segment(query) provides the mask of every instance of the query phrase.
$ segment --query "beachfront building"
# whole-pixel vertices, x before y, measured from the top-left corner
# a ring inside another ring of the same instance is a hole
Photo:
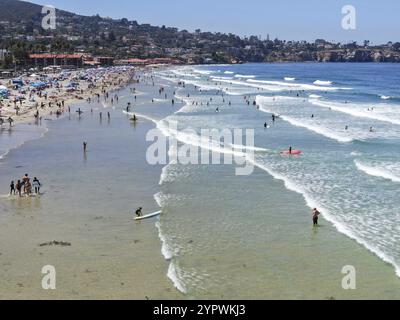
[[[44,68],[50,66],[60,66],[66,68],[80,68],[83,66],[85,55],[83,54],[30,54],[29,56],[30,64],[38,68]]]

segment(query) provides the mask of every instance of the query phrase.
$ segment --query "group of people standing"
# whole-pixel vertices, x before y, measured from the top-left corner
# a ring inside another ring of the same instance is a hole
[[[19,179],[15,185],[15,181],[11,181],[10,186],[10,195],[14,195],[18,194],[21,198],[23,194],[29,196],[33,194],[33,192],[37,195],[41,194],[40,193],[41,183],[35,176],[31,183],[31,180],[28,174],[25,174],[23,178],[20,181]]]

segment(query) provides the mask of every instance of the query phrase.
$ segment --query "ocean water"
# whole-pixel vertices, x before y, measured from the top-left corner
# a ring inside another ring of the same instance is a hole
[[[331,297],[344,298],[375,297],[398,298],[400,270],[400,210],[397,199],[400,179],[400,66],[395,64],[251,64],[232,66],[185,67],[159,72],[159,76],[172,83],[185,82],[186,86],[178,90],[176,97],[184,100],[186,105],[176,113],[159,123],[164,132],[180,142],[216,150],[213,146],[195,138],[204,129],[255,129],[254,174],[244,177],[237,177],[232,165],[185,165],[172,161],[163,171],[160,183],[161,191],[156,197],[165,214],[157,225],[163,244],[163,253],[170,262],[169,277],[180,291],[196,297],[293,298],[318,298]],[[371,267],[369,275],[364,274],[363,289],[351,294],[341,289],[341,266],[352,265],[352,259],[357,259],[356,268]],[[315,207],[322,211],[324,222],[320,230],[311,231],[310,210]],[[286,157],[279,154],[290,147],[303,151],[299,157]],[[178,123],[178,132],[168,131],[167,126],[172,120]],[[375,278],[377,283],[372,286],[367,279]],[[321,240],[326,247],[321,252],[319,247]],[[315,287],[316,283],[323,284],[325,289]],[[279,117],[273,124],[272,113]],[[190,136],[187,129],[195,130]],[[375,294],[368,293],[368,286]]]
[[[22,274],[25,281],[29,283],[32,271],[26,263],[27,258],[37,268],[56,259],[65,274],[58,297],[127,297],[135,289],[152,297],[194,299],[400,299],[400,242],[398,192],[400,185],[400,93],[399,88],[400,66],[389,64],[303,64],[291,63],[176,67],[159,70],[136,87],[137,101],[128,89],[119,92],[120,101],[113,106],[106,103],[80,106],[85,112],[81,120],[74,115],[44,122],[42,126],[20,125],[9,131],[5,126],[0,137],[0,193],[2,262],[6,269],[2,277],[8,290],[13,291]],[[250,175],[237,176],[235,164],[184,164],[174,159],[187,146],[247,160],[255,169]],[[32,199],[11,199],[7,196],[9,180],[26,172],[39,176],[44,184],[44,196]],[[145,141],[146,132],[156,127],[160,134],[169,138],[168,163],[154,166],[147,164],[146,152],[152,141]],[[198,135],[203,129],[254,129],[254,146],[242,149],[246,139],[220,142],[200,139]],[[38,257],[37,243],[55,239],[73,242],[74,251],[44,251]],[[142,204],[146,211],[164,211],[159,219],[135,225],[131,220],[131,211]],[[351,265],[357,270],[357,290],[342,289],[343,267]],[[315,206],[323,213],[319,228],[312,228],[311,211]],[[140,121],[134,127],[124,109],[129,101]],[[300,156],[282,156],[280,152],[291,147],[303,151]],[[40,289],[29,288],[24,297],[43,297]],[[84,158],[80,149],[84,140],[89,140],[89,154]],[[137,289],[135,280],[138,276],[146,281],[147,287]],[[28,241],[17,234],[33,234]],[[157,91],[164,86],[167,97]],[[247,157],[245,151],[254,152],[254,157]],[[99,121],[98,112],[103,112],[103,122]],[[111,122],[107,121],[106,112],[111,112]],[[279,117],[272,123],[272,113]]]
[[[146,299],[168,299],[180,296],[166,276],[168,264],[161,255],[158,233],[151,220],[138,223],[133,220],[135,208],[143,207],[143,213],[160,210],[153,196],[160,190],[158,184],[162,166],[150,166],[146,160],[146,150],[149,144],[145,140],[146,133],[155,126],[141,117],[135,126],[122,111],[130,101],[137,108],[145,108],[150,115],[155,114],[164,117],[177,110],[164,102],[151,104],[151,98],[157,90],[151,86],[142,86],[144,90],[137,91],[137,102],[129,89],[119,91],[119,104],[103,103],[71,105],[71,114],[66,114],[58,119],[54,116],[45,117],[41,125],[29,124],[17,125],[10,130],[6,125],[0,135],[0,250],[1,280],[0,299]],[[8,195],[10,181],[20,179],[26,172],[32,177],[37,176],[42,183],[41,196],[20,198]],[[57,273],[57,290],[47,291],[41,288],[42,268],[45,264],[55,266]],[[49,246],[42,247],[38,245],[54,240],[72,243],[70,247]],[[84,154],[82,148],[83,141],[88,141],[88,153]],[[85,113],[79,118],[75,111],[79,108]],[[99,116],[101,111],[103,115],[101,122]],[[106,119],[109,111],[111,119]]]

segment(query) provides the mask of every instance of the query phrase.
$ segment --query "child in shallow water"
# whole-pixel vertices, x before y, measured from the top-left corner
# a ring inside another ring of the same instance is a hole
[[[22,196],[21,191],[22,193],[22,185],[20,180],[18,180],[16,185],[16,189],[20,197]]]
[[[10,188],[10,195],[14,194],[14,196],[16,192],[14,182],[15,181],[11,181]]]

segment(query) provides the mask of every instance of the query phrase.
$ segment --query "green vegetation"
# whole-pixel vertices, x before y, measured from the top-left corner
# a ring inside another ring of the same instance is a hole
[[[57,30],[44,30],[41,25],[44,16],[41,12],[42,6],[17,0],[1,0],[0,5],[0,50],[6,50],[5,58],[0,62],[4,68],[11,67],[15,63],[19,66],[26,66],[29,53],[64,53],[83,52],[95,55],[111,56],[117,59],[168,57],[179,59],[183,63],[193,63],[197,64],[208,63],[266,62],[289,61],[346,62],[400,62],[400,43],[390,43],[380,46],[370,46],[369,41],[365,41],[363,45],[351,44],[330,43],[320,39],[312,43],[295,41],[269,40],[262,40],[255,36],[242,38],[233,34],[214,33],[197,30],[193,32],[164,26],[158,27],[122,19],[103,18],[97,15],[91,17],[78,15],[57,9]]]

